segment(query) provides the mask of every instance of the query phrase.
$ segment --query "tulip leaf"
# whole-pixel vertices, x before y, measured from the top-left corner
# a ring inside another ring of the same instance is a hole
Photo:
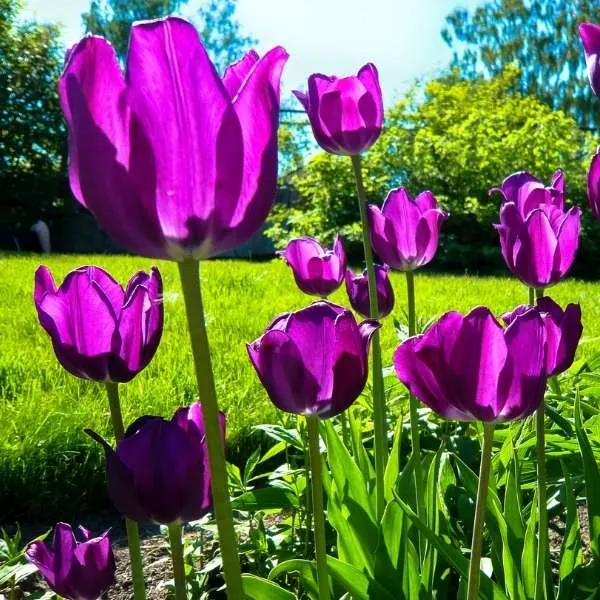
[[[397,502],[392,501],[387,504],[382,518],[374,564],[374,578],[388,590],[395,590],[403,578],[404,564],[407,548],[407,534],[406,517]]]
[[[590,547],[595,561],[600,565],[600,495],[597,490],[600,490],[600,470],[597,463],[590,443],[582,423],[579,393],[577,391],[575,402],[575,428],[582,456],[586,490],[587,505],[590,535]]]
[[[364,572],[349,564],[327,555],[327,565],[332,578],[345,590],[351,594],[353,600],[371,600],[376,598],[378,600],[395,600],[397,596],[389,592],[373,578],[368,576]]]
[[[270,571],[268,579],[272,580],[284,574],[291,573],[298,573],[300,579],[305,590],[311,598],[317,598],[319,593],[316,575],[316,567],[314,562],[302,559],[292,559],[280,563]]]
[[[428,471],[426,491],[426,501],[427,523],[430,529],[437,535],[439,535],[440,529],[440,523],[438,505],[438,495],[437,491],[438,487],[441,469],[441,459],[444,453],[443,444],[437,451]],[[434,581],[438,555],[436,547],[429,542],[426,546],[425,557],[422,569],[422,578],[424,593],[426,597],[433,597]]]
[[[246,492],[232,500],[232,509],[253,512],[264,510],[285,509],[291,509],[298,508],[300,504],[298,496],[286,489],[277,487],[264,487]]]
[[[419,518],[407,504],[396,493],[396,500],[413,524],[423,534],[427,541],[436,547],[440,554],[444,557],[446,561],[456,569],[462,578],[466,579],[468,577],[469,561],[459,550],[448,542],[446,536],[436,534],[424,523]],[[484,600],[508,600],[508,598],[502,589],[495,583],[484,573],[482,572],[480,576],[480,598]]]
[[[404,417],[402,413],[398,419],[394,432],[392,448],[386,465],[384,477],[384,483],[385,499],[388,503],[393,500],[394,495],[400,471],[401,457],[401,448],[402,432]]]
[[[282,588],[272,581],[248,574],[243,574],[242,577],[244,593],[249,600],[264,600],[268,598],[270,600],[297,600],[297,596],[290,592]]]
[[[531,510],[526,529],[523,548],[521,564],[522,566],[521,570],[524,593],[524,597],[528,600],[535,598],[536,572],[537,541],[538,511],[537,490],[536,488],[531,506]]]

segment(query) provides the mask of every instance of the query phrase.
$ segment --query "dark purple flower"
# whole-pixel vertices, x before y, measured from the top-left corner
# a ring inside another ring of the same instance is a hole
[[[564,197],[565,181],[563,171],[559,169],[553,174],[550,186],[545,186],[543,182],[528,172],[523,171],[512,174],[504,180],[500,187],[491,189],[489,193],[498,192],[503,196],[505,202],[511,202],[515,204],[524,218],[533,210],[547,204],[552,205],[562,210],[564,209]]]
[[[51,337],[56,356],[64,368],[75,376],[100,381],[127,382],[147,366],[156,352],[162,335],[163,322],[162,280],[158,269],[153,267],[150,274],[140,271],[131,278],[125,291],[105,270],[95,266],[84,266],[70,272],[58,289],[48,268],[43,265],[36,270],[34,300],[41,325]]]
[[[595,218],[600,220],[600,151],[597,150],[591,161],[587,176],[587,191],[588,203]]]
[[[71,50],[59,84],[60,102],[69,128],[69,177],[74,196],[95,215],[101,226],[116,242],[138,255],[179,260],[186,258],[205,259],[236,247],[247,241],[263,225],[275,198],[277,174],[277,138],[280,76],[288,54],[281,47],[274,48],[261,58],[253,51],[227,69],[220,79],[192,25],[181,18],[169,17],[161,20],[138,22],[132,26],[125,76],[111,44],[99,36],[86,36]]]
[[[82,542],[76,541],[72,528],[68,524],[58,523],[55,528],[51,548],[44,541],[34,541],[26,548],[25,557],[37,567],[51,589],[58,595],[68,600],[97,600],[115,580],[115,563],[108,532],[96,537],[84,527],[79,527]]]
[[[138,522],[149,521],[165,524],[176,522],[183,523],[200,519],[212,506],[210,470],[205,442],[205,431],[201,407],[198,402],[188,407],[179,409],[170,421],[154,416],[145,416],[138,419],[129,427],[124,437],[113,450],[108,443],[94,432],[87,430],[88,434],[104,446],[107,464],[107,478],[109,495],[114,506],[123,515]],[[223,441],[225,437],[225,416],[221,413]]]
[[[337,234],[332,250],[324,248],[314,239],[307,236],[290,241],[286,249],[278,253],[292,269],[297,285],[304,293],[324,297],[329,295],[339,288],[342,283],[347,263],[346,254],[341,238]]]
[[[371,243],[374,250],[382,261],[394,269],[409,271],[416,269],[428,263],[433,259],[438,247],[440,228],[448,213],[438,208],[437,200],[430,191],[424,191],[412,199],[404,187],[390,191],[381,209],[374,205],[368,205],[371,234]]]
[[[600,26],[592,23],[581,23],[579,26],[579,33],[584,49],[589,80],[591,88],[595,95],[600,95],[600,71],[599,67],[600,53]]]
[[[573,363],[579,341],[583,331],[581,319],[581,309],[579,304],[568,304],[564,311],[549,297],[542,297],[537,302],[537,308],[541,315],[545,325],[547,342],[546,351],[546,372],[549,377],[560,374],[568,369]],[[533,308],[528,305],[522,305],[502,316],[502,320],[509,326],[518,316]]]
[[[449,419],[499,422],[523,418],[534,412],[543,400],[546,383],[545,358],[546,332],[542,318],[537,310],[532,309],[518,316],[505,330],[486,307],[477,307],[465,316],[455,312],[446,313],[422,335],[410,338],[399,346],[394,356],[394,365],[398,377],[418,399],[442,416]]]
[[[366,270],[360,275],[356,275],[348,268],[345,279],[347,292],[352,308],[362,316],[366,318],[370,318],[370,306],[367,271]],[[389,277],[389,267],[386,265],[375,265],[375,276],[378,302],[379,318],[382,318],[390,314],[394,306],[394,292]]]
[[[371,147],[380,136],[383,120],[383,100],[377,71],[374,65],[369,63],[362,67],[357,75],[341,78],[319,74],[310,75],[308,82],[308,93],[293,91],[307,112],[316,140],[323,149],[331,153],[343,155],[357,155]]]
[[[329,418],[346,410],[362,392],[366,382],[368,371],[368,351],[371,336],[379,326],[378,321],[368,320],[358,325],[351,311],[326,301],[318,301],[299,311],[282,315],[275,319],[260,338],[248,345],[249,356],[272,402],[280,409],[294,414],[315,414],[322,418]]]
[[[565,211],[552,204],[543,204],[524,215],[514,202],[506,202],[502,207],[500,213],[500,224],[495,226],[499,233],[502,253],[508,268],[525,284],[538,288],[545,288],[557,283],[566,276],[574,261],[579,242],[581,211],[577,206]]]

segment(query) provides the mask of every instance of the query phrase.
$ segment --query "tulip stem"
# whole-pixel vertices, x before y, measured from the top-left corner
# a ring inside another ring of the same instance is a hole
[[[414,468],[415,490],[417,513],[420,518],[424,521],[426,513],[422,491],[422,472],[421,459],[420,436],[418,418],[418,401],[414,395],[409,392],[410,427],[411,431],[412,455],[414,458]],[[410,337],[416,335],[416,309],[415,296],[414,271],[406,271],[407,297],[408,319],[408,332]]]
[[[538,513],[539,525],[537,555],[536,560],[536,577],[535,596],[536,600],[543,600],[546,596],[549,559],[549,545],[547,499],[546,464],[545,453],[545,407],[543,401],[535,412],[536,424],[536,455],[537,469]],[[544,290],[537,287],[534,291],[535,298],[539,300],[544,294]]]
[[[130,564],[134,596],[134,600],[145,600],[146,596],[141,549],[140,544],[139,524],[125,517],[125,522],[130,560]],[[109,403],[112,424],[116,442],[120,442],[123,438],[125,433],[119,394],[118,383],[112,382],[106,382],[105,386]]]
[[[182,525],[176,522],[168,524],[168,529],[171,552],[171,557],[173,566],[175,593],[175,600],[186,600],[187,596],[186,587],[184,556],[182,538]]]
[[[319,445],[319,418],[315,415],[306,415],[311,469],[311,481],[313,504],[314,532],[315,544],[315,553],[319,594],[319,600],[329,600],[330,596],[329,589],[329,582],[327,566],[325,522],[322,475],[322,463]]]
[[[483,423],[483,428],[484,434],[482,447],[477,497],[473,529],[470,561],[469,566],[467,593],[467,600],[477,600],[479,596],[480,574],[480,566],[482,551],[483,533],[485,518],[485,512],[490,472],[494,430],[494,423]]]
[[[374,436],[375,458],[377,519],[381,520],[385,507],[385,498],[384,477],[387,460],[386,408],[385,403],[382,362],[379,330],[375,330],[372,339],[372,371]],[[363,182],[360,155],[355,155],[351,157],[356,183],[356,188],[361,220],[363,243],[368,280],[370,312],[371,318],[377,319],[379,315],[375,273],[370,237],[370,232],[367,214],[367,200]]]
[[[241,576],[241,570],[228,487],[226,464],[219,420],[219,412],[202,300],[199,264],[197,260],[189,259],[178,263],[180,277],[184,299],[198,388],[206,431],[206,439],[212,482],[213,505],[219,537],[224,576],[229,600],[241,600],[245,598]]]

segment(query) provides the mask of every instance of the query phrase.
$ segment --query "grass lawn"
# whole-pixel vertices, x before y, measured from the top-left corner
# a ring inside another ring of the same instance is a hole
[[[81,431],[88,426],[104,435],[110,431],[109,416],[102,386],[70,376],[57,363],[48,337],[38,324],[32,299],[33,275],[41,257],[0,256],[0,403],[0,523],[19,517],[47,516],[67,518],[75,510],[86,510],[103,503],[103,459],[97,446]],[[228,417],[229,446],[243,454],[252,425],[275,420],[276,415],[247,358],[245,344],[259,336],[275,315],[300,307],[311,300],[299,293],[288,268],[281,262],[212,261],[202,266],[204,297],[219,400]],[[153,363],[129,384],[120,387],[126,423],[143,414],[170,415],[175,407],[195,400],[195,388],[183,304],[176,265],[161,262],[165,292],[165,332]],[[527,299],[527,290],[513,279],[431,275],[423,272],[416,277],[417,311],[424,320],[450,309],[465,311],[478,304],[489,305],[500,313]],[[552,290],[552,296],[559,302],[579,301],[583,309],[586,342],[580,348],[580,358],[600,349],[600,284],[570,281]],[[147,269],[153,264],[150,260],[125,256],[68,256],[45,257],[58,283],[70,269],[86,264],[98,264],[108,270],[123,283],[138,269]],[[389,364],[397,342],[392,323],[388,317],[382,331],[384,364]],[[405,286],[401,273],[392,276],[396,294],[395,316],[403,321]],[[331,300],[347,304],[343,287]]]

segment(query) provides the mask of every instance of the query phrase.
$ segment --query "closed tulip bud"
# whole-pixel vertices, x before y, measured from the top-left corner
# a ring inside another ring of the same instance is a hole
[[[579,25],[579,33],[584,49],[588,74],[590,84],[591,88],[595,95],[600,95],[600,71],[599,67],[600,53],[600,26],[592,23],[583,23]]]
[[[500,224],[494,225],[499,233],[502,253],[509,270],[528,286],[543,288],[556,284],[566,276],[574,261],[579,242],[581,210],[576,206],[565,212],[553,204],[544,204],[531,210],[525,217],[514,202],[507,202],[502,207],[500,213]]]
[[[90,436],[103,445],[105,451],[109,497],[116,509],[123,515],[137,522],[151,521],[163,524],[187,522],[200,519],[212,507],[211,488],[211,477],[205,441],[205,428],[200,404],[196,403],[191,406],[179,409],[170,421],[154,416],[145,416],[138,419],[130,426],[114,450],[109,444],[94,432],[86,430]],[[222,438],[225,439],[225,416],[221,413]]]
[[[593,156],[587,176],[587,191],[588,203],[595,218],[600,220],[600,153],[598,150]]]
[[[332,417],[346,410],[360,395],[366,383],[368,371],[368,351],[371,336],[379,326],[378,321],[368,320],[358,325],[350,311],[326,301],[318,301],[299,311],[282,315],[273,321],[262,336],[248,346],[250,359],[272,402],[281,410],[297,414],[314,414],[322,418]]]
[[[404,271],[412,271],[430,262],[434,257],[438,247],[440,229],[448,214],[439,208],[435,196],[429,191],[424,191],[413,200],[404,187],[390,191],[381,209],[373,205],[369,205],[368,214],[371,232],[371,243],[374,250],[381,260],[392,268]]]
[[[546,332],[542,318],[537,310],[531,309],[516,317],[505,330],[486,307],[477,307],[465,316],[455,312],[446,313],[423,334],[408,339],[399,346],[394,355],[394,365],[398,377],[419,400],[444,418],[468,421],[500,422],[524,418],[533,413],[543,400],[546,383]]]
[[[157,350],[162,334],[163,322],[162,280],[158,269],[152,267],[150,275],[140,271],[131,278],[125,291],[106,271],[99,267],[89,266],[81,267],[69,273],[62,284],[57,289],[48,267],[41,266],[36,270],[34,300],[41,325],[51,337],[57,359],[66,370],[76,376],[97,381],[127,382],[148,365]]]
[[[565,182],[563,170],[558,169],[553,175],[550,186],[545,186],[543,182],[528,172],[523,171],[512,174],[504,180],[500,187],[491,189],[490,193],[497,192],[501,194],[505,202],[513,202],[524,217],[534,209],[544,205],[552,205],[562,210],[564,209]]]
[[[282,47],[273,48],[261,58],[253,51],[227,69],[220,79],[194,27],[183,19],[170,17],[158,20],[138,22],[132,26],[125,75],[109,42],[98,36],[85,36],[70,52],[59,82],[60,103],[69,129],[69,180],[75,198],[92,212],[102,227],[118,244],[139,255],[176,260],[209,258],[240,246],[262,227],[275,199],[277,175],[277,135],[279,111],[280,76],[288,55]]]
[[[346,289],[352,308],[362,316],[368,319],[371,315],[367,270],[360,275],[355,275],[349,268],[346,272]],[[379,318],[382,318],[390,314],[394,306],[394,292],[389,277],[389,268],[385,265],[374,265],[378,304]]]
[[[383,100],[376,67],[369,63],[361,68],[357,75],[341,78],[319,74],[314,74],[309,77],[307,94],[296,90],[294,93],[304,107],[309,118],[315,138],[321,147],[328,152],[340,155],[357,155],[371,147],[380,136],[383,120]]]
[[[543,297],[537,300],[537,308],[543,320],[546,330],[547,345],[546,350],[546,372],[549,377],[557,375],[567,370],[573,364],[576,352],[583,330],[581,319],[581,309],[579,304],[568,304],[564,311],[550,297]],[[520,315],[531,309],[530,305],[522,305],[501,317],[508,326]]]
[[[58,523],[55,528],[53,540],[50,547],[43,541],[31,542],[25,552],[26,558],[37,567],[52,591],[66,600],[97,600],[115,581],[115,563],[108,532],[96,536],[83,527],[78,528],[83,541],[77,542],[70,526],[64,523]]]
[[[292,269],[295,280],[300,290],[307,294],[325,297],[337,290],[343,282],[347,261],[345,250],[341,238],[337,235],[332,250],[324,248],[314,239],[309,237],[304,237],[292,240],[284,251],[278,252]]]

